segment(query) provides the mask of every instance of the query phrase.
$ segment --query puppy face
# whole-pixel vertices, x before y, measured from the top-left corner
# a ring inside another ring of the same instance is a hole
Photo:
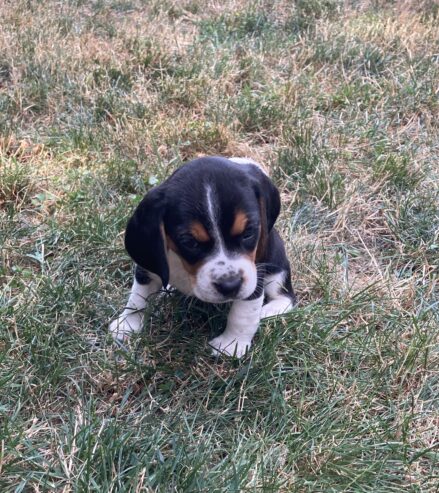
[[[203,180],[195,203],[191,201],[183,201],[180,208],[172,207],[165,217],[165,226],[168,248],[180,257],[183,266],[191,280],[193,294],[203,301],[219,303],[235,299],[246,299],[256,290],[257,276],[255,261],[257,245],[260,237],[261,224],[258,203],[253,190],[243,186],[236,186],[232,194],[225,191],[221,181],[207,181]]]
[[[219,303],[237,299],[247,299],[256,289],[258,281],[256,264],[258,256],[263,249],[265,239],[279,212],[279,194],[270,181],[256,166],[237,164],[222,158],[201,158],[185,165],[160,186],[150,192],[141,203],[128,224],[126,236],[126,246],[129,253],[139,265],[159,275],[165,286],[169,279],[169,266],[179,265],[189,279],[190,289],[182,290],[204,301]],[[174,275],[170,272],[171,282]]]

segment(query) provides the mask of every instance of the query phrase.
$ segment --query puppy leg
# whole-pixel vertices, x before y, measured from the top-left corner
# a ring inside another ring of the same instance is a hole
[[[263,293],[259,297],[251,300],[235,300],[230,310],[225,331],[219,336],[208,342],[213,348],[213,355],[224,354],[239,357],[243,356],[250,347],[253,338],[259,326],[261,308],[263,303],[264,296]]]
[[[143,310],[146,306],[146,300],[150,295],[159,291],[162,285],[159,277],[137,266],[136,267],[135,276],[132,288],[126,307],[119,317],[110,323],[109,330],[115,340],[123,341],[128,338],[134,333],[140,332],[143,326],[144,318]]]
[[[287,279],[287,271],[283,271],[278,273],[269,275],[265,278],[264,285],[265,293],[269,301],[262,307],[261,314],[261,319],[269,317],[276,316],[289,312],[294,307],[295,299],[293,292],[288,289],[288,287],[291,283]]]

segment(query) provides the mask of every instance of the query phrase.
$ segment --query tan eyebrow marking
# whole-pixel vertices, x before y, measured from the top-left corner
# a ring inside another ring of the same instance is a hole
[[[238,210],[236,213],[234,222],[231,229],[231,234],[232,236],[236,236],[242,234],[245,229],[246,225],[247,225],[248,219],[247,215],[242,211]]]
[[[191,223],[190,227],[190,231],[196,240],[200,242],[207,242],[211,239],[208,233],[203,225],[198,221],[195,221]]]

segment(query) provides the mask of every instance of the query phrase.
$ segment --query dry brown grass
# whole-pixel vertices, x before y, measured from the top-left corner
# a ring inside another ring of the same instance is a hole
[[[352,6],[333,0],[294,1],[154,1],[129,0],[20,2],[0,3],[0,241],[1,249],[0,352],[0,484],[3,491],[325,491],[424,492],[437,490],[438,320],[439,169],[438,164],[438,11],[436,2],[359,2]],[[281,190],[283,210],[278,223],[288,249],[300,307],[287,319],[265,322],[253,353],[244,362],[211,361],[203,344],[209,333],[222,329],[224,313],[168,295],[153,303],[145,334],[118,355],[106,338],[106,323],[122,305],[130,277],[130,264],[121,244],[127,215],[147,189],[167,176],[185,160],[204,154],[247,156],[263,163]]]

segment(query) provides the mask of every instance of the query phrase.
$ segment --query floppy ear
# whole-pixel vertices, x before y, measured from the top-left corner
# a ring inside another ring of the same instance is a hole
[[[271,230],[280,212],[280,195],[278,190],[269,178],[260,168],[255,165],[248,165],[248,169],[261,210],[261,220],[265,224],[267,235]]]
[[[254,190],[259,203],[261,218],[261,230],[256,255],[256,260],[261,260],[264,256],[266,248],[268,236],[273,227],[280,212],[280,195],[278,190],[266,174],[258,167],[254,165],[249,165],[249,170],[253,184]]]
[[[125,247],[128,253],[135,262],[144,269],[156,274],[161,278],[163,286],[166,287],[169,281],[169,268],[166,255],[164,233],[163,219],[166,207],[166,200],[164,186],[159,186],[147,193],[134,212],[128,223],[125,234]]]

